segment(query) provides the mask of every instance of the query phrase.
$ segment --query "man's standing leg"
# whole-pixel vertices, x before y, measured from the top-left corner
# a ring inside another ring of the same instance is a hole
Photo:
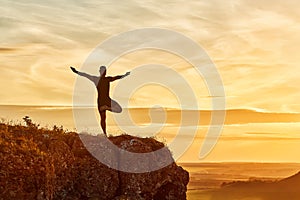
[[[106,111],[101,111],[99,112],[100,114],[100,119],[101,117],[100,121],[102,122],[100,122],[101,126],[102,129],[104,134],[107,136],[106,129]]]

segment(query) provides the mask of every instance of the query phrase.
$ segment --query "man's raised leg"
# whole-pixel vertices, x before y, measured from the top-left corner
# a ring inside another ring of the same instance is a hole
[[[111,106],[105,105],[100,106],[99,111],[100,112],[108,110],[109,111],[117,113],[121,113],[122,112],[122,108],[121,107],[116,101],[112,100],[111,101]]]
[[[120,113],[122,112],[122,108],[121,107],[116,101],[112,100],[111,101],[111,111],[110,109],[111,112]]]

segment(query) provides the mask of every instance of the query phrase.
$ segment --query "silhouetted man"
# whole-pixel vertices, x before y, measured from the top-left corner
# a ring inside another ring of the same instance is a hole
[[[98,100],[97,100],[99,115],[100,113],[101,122],[101,126],[103,131],[105,135],[107,135],[106,130],[106,110],[117,113],[123,112],[121,107],[116,101],[112,100],[109,96],[110,82],[120,79],[124,78],[130,74],[130,72],[125,73],[127,74],[115,76],[114,77],[106,76],[106,68],[105,66],[101,66],[99,70],[100,74],[100,76],[93,76],[86,73],[77,71],[74,67],[70,67],[73,72],[79,75],[87,78],[92,81],[95,85],[97,89],[98,93]]]

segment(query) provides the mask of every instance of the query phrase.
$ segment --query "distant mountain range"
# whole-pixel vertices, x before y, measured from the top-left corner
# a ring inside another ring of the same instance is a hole
[[[298,173],[290,177],[277,181],[272,182],[259,180],[253,180],[245,182],[241,181],[226,183],[219,189],[212,192],[212,200],[231,200],[236,199],[243,200],[241,199],[258,200],[300,200],[300,192],[299,188],[300,184],[300,171]]]

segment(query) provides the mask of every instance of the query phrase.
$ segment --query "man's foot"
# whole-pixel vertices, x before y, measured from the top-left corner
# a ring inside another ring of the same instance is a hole
[[[109,106],[105,105],[104,105],[100,107],[100,112],[107,110],[111,109],[110,108]]]

